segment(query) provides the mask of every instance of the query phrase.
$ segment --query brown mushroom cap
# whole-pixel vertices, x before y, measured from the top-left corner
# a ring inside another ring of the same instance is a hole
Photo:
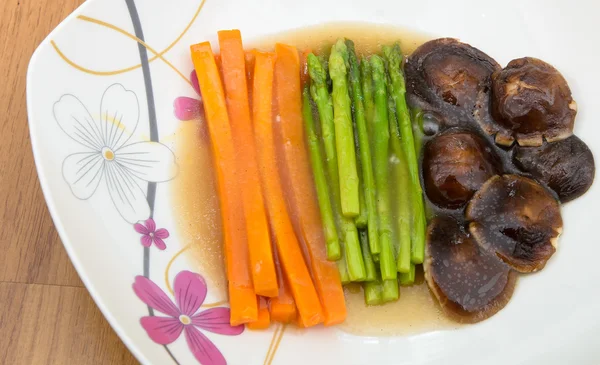
[[[574,135],[566,139],[551,143],[546,142],[541,147],[524,147],[518,146],[514,149],[513,160],[516,166],[523,170],[528,172],[539,181],[545,184],[554,191],[562,202],[570,201],[584,194],[594,181],[595,171],[595,165],[593,155],[587,145]]]
[[[478,136],[468,131],[451,129],[435,137],[425,145],[423,160],[423,174],[426,193],[431,202],[443,208],[456,209],[465,205],[476,191],[491,177],[501,173],[501,163],[492,149]]]
[[[557,241],[562,229],[562,221],[559,204],[546,189],[531,179],[515,175],[495,176],[488,180],[474,196],[469,203],[466,210],[466,217],[469,222],[469,230],[483,249],[495,254],[514,269],[521,272],[533,272],[543,268],[556,249]]]
[[[490,104],[491,84],[491,76],[493,72],[501,69],[500,65],[490,57],[478,49],[454,39],[448,38],[443,38],[430,41],[421,46],[406,59],[405,72],[409,104],[425,111],[433,111],[443,116],[446,123],[450,126],[455,126],[463,122],[484,119],[487,123],[491,122]]]
[[[543,136],[550,142],[556,141],[569,137],[572,133],[577,108],[565,79],[554,67],[536,58],[526,57],[513,60],[502,70],[494,73],[493,77],[492,102],[492,113],[495,123],[481,125],[490,135],[496,133],[496,140],[498,144],[509,146],[516,140],[521,146],[540,146],[543,142]]]
[[[438,300],[444,313],[454,320],[463,323],[474,323],[486,319],[495,314],[507,304],[513,293],[517,277],[516,273],[492,254],[486,252],[477,245],[474,240],[454,218],[448,217],[437,217],[429,225],[424,267],[426,280],[430,289]]]

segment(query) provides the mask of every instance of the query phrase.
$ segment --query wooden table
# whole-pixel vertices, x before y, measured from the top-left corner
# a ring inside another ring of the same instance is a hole
[[[1,0],[0,5],[0,137],[0,248],[0,364],[12,365],[57,364],[138,364],[110,327],[87,292],[69,260],[48,212],[40,187],[33,159],[27,122],[25,89],[27,67],[33,51],[52,29],[84,0]]]

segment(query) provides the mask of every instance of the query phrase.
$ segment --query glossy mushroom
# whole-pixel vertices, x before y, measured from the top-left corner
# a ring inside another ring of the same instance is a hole
[[[425,277],[430,289],[439,302],[444,313],[454,320],[463,323],[473,323],[481,321],[495,314],[507,304],[513,293],[517,276],[515,272],[493,255],[482,250],[468,233],[453,217],[437,217],[429,225],[426,250],[426,258],[424,263]]]
[[[495,176],[488,180],[474,196],[469,203],[466,210],[466,218],[469,222],[469,231],[475,238],[481,247],[489,252],[494,253],[502,260],[516,270],[522,272],[530,272],[541,270],[556,250],[557,241],[562,229],[562,220],[558,201],[542,186],[531,179],[515,175]]]
[[[490,104],[491,84],[491,76],[493,72],[501,69],[500,65],[493,59],[478,49],[454,39],[448,38],[443,38],[430,41],[422,45],[408,57],[405,67],[405,73],[407,84],[408,99],[411,106],[427,111],[436,112],[443,117],[448,126],[455,126],[467,121],[482,120],[487,123],[491,122]]]
[[[440,207],[450,209],[456,209],[465,205],[476,191],[492,176],[501,173],[501,164],[497,156],[484,140],[469,131],[451,129],[435,137],[426,144],[423,157],[423,175],[426,194],[430,201]]]
[[[552,66],[536,58],[526,57],[511,61],[503,70],[494,73],[493,77],[492,100],[492,114],[494,118],[492,123],[483,123],[482,127],[490,134],[496,133],[496,142],[501,145],[510,146],[516,140],[521,146],[541,146],[544,138],[550,142],[557,141],[569,137],[572,133],[577,107],[572,97],[570,88],[562,75]]]
[[[566,139],[552,143],[545,143],[539,147],[523,147],[517,146],[514,150],[513,161],[517,167],[529,173],[539,181],[545,184],[554,191],[562,202],[567,202],[584,194],[593,183],[595,174],[595,165],[593,155],[587,145],[574,135]]]

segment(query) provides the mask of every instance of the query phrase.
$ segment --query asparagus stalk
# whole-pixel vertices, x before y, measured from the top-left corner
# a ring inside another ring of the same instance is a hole
[[[372,281],[376,280],[377,276],[375,263],[372,258],[371,252],[370,251],[368,234],[366,230],[359,230],[359,238],[363,255],[363,259],[365,267],[366,276],[364,281]]]
[[[409,286],[415,283],[416,269],[415,264],[411,263],[409,272],[407,273],[402,273],[399,275],[399,279],[400,285],[405,286]]]
[[[382,286],[383,286],[382,295],[382,302],[385,303],[397,300],[399,299],[399,286],[398,281],[397,279],[394,279],[390,280],[384,280]]]
[[[402,54],[399,45],[396,44],[392,47],[387,46],[383,47],[383,52],[388,63],[393,92],[392,96],[396,105],[396,112],[402,137],[402,146],[407,160],[409,173],[412,187],[411,192],[411,199],[413,214],[412,244],[411,261],[417,264],[423,263],[424,258],[425,236],[426,223],[422,190],[420,183],[418,162],[413,134],[412,125],[405,97],[406,92],[405,81],[402,72]]]
[[[363,289],[364,293],[365,303],[370,306],[380,305],[383,304],[383,287],[381,282],[379,279],[377,280],[363,283]]]
[[[369,62],[366,58],[362,58],[360,64],[361,84],[363,95],[364,104],[365,112],[365,118],[367,122],[367,129],[369,136],[373,136],[372,126],[374,110],[373,91],[372,70]]]
[[[379,224],[377,215],[376,200],[376,192],[371,153],[371,149],[365,111],[363,94],[361,86],[361,76],[353,41],[347,40],[346,43],[348,49],[349,59],[349,82],[351,91],[355,125],[358,143],[359,160],[361,169],[364,200],[366,207],[365,211],[367,212],[369,241],[373,253],[379,253]]]
[[[334,214],[340,230],[341,248],[343,258],[346,262],[348,281],[363,281],[366,275],[358,236],[358,232],[352,219],[343,216],[341,209],[341,200],[336,143],[336,136],[333,104],[327,88],[327,75],[324,67],[319,58],[312,54],[307,55],[308,70],[312,81],[310,90],[318,110],[320,118],[326,165],[330,183],[332,196],[332,203]]]
[[[329,260],[338,260],[341,255],[341,250],[331,203],[330,199],[331,195],[329,189],[326,178],[321,149],[317,135],[315,123],[313,118],[308,86],[305,86],[303,93],[303,115],[305,131],[307,138],[309,152],[317,195],[318,199],[326,242],[327,256]]]
[[[345,252],[345,247],[343,243],[339,245],[341,249],[341,254],[340,259],[336,261],[336,265],[338,269],[340,276],[341,283],[344,285],[350,283],[351,281],[348,270]]]
[[[411,182],[410,180],[405,156],[401,146],[401,140],[396,117],[395,104],[392,97],[388,97],[389,115],[390,145],[391,154],[390,158],[392,175],[392,179],[397,187],[395,197],[396,197],[395,206],[397,214],[397,230],[398,238],[394,240],[396,256],[396,267],[399,273],[406,273],[410,271],[411,257],[411,229],[410,224],[412,220],[411,212],[410,197]],[[391,85],[388,77],[388,91],[390,91]]]
[[[391,210],[388,167],[389,134],[388,117],[388,97],[386,89],[385,74],[385,67],[382,58],[374,54],[370,60],[372,71],[374,90],[374,101],[375,105],[373,123],[373,161],[377,203],[377,209],[379,220],[379,240],[380,248],[379,261],[382,280],[396,280],[397,276],[396,264],[391,241],[392,235]]]
[[[369,214],[367,208],[365,200],[364,188],[364,184],[359,178],[359,195],[360,211],[359,215],[355,219],[355,223],[358,229],[364,229],[367,227]],[[357,169],[359,174],[361,174],[361,167],[360,160],[357,160]]]
[[[332,48],[329,60],[329,71],[333,86],[332,98],[334,107],[334,118],[336,145],[341,198],[341,206],[343,215],[352,218],[358,216],[360,210],[359,197],[358,177],[356,165],[356,160],[354,148],[354,139],[350,103],[347,84],[347,67],[346,62],[348,55],[347,48],[343,40],[340,38]]]

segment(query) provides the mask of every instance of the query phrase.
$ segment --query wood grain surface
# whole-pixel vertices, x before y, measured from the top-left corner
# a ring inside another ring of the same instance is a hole
[[[0,135],[3,139],[0,148],[0,365],[71,364],[138,364],[110,327],[90,297],[70,262],[60,240],[47,209],[35,170],[28,129],[25,92],[27,67],[33,51],[54,27],[84,1],[82,0],[0,0]]]

